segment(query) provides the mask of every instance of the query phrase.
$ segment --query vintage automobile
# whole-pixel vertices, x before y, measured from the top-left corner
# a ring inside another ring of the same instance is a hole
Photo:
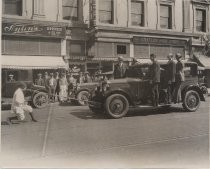
[[[144,63],[133,66],[130,66],[127,72],[126,78],[122,79],[117,79],[108,81],[104,81],[98,85],[96,89],[91,94],[89,100],[89,107],[93,112],[98,113],[106,113],[109,117],[114,118],[120,118],[125,116],[128,112],[129,108],[134,107],[136,108],[141,107],[151,107],[151,90],[148,73],[150,64],[148,63],[142,64]],[[200,105],[200,101],[205,101],[205,98],[198,84],[197,64],[192,62],[185,62],[185,80],[181,87],[182,100],[183,108],[187,111],[196,111]],[[164,77],[166,72],[167,64],[165,63],[161,63],[161,80],[159,92],[160,97],[159,102],[160,106],[169,106],[174,103],[172,101],[169,105],[167,98],[167,82]]]
[[[44,86],[41,86],[35,85],[30,81],[24,81],[27,87],[25,91],[24,90],[24,95],[29,103],[30,104],[36,108],[41,108],[45,107],[48,103],[48,95],[46,90]],[[7,82],[2,85],[2,100],[4,103],[4,99],[9,100],[7,99],[12,98],[14,93],[16,89],[16,86],[19,81],[15,81],[13,82]]]
[[[98,83],[99,82],[89,82],[91,83],[87,83],[77,84],[74,89],[69,99],[71,100],[75,100],[77,104],[81,106],[85,106],[88,105],[88,101],[90,94],[91,91],[94,90]],[[99,74],[95,75],[100,79],[104,79],[106,77],[108,79],[110,79],[113,73],[113,72],[109,71],[111,72],[106,72]]]

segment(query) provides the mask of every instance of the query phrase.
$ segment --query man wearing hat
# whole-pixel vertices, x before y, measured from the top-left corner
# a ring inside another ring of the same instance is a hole
[[[150,82],[152,94],[152,103],[154,107],[158,106],[159,102],[159,89],[158,89],[160,81],[160,66],[156,59],[156,55],[151,53],[150,58],[152,62],[152,66],[151,64],[149,72],[150,78]]]
[[[55,100],[55,90],[57,85],[57,81],[56,80],[53,76],[53,73],[50,73],[50,76],[47,81],[48,94],[50,99],[54,102]]]
[[[185,79],[184,74],[184,64],[181,60],[182,57],[180,53],[177,53],[176,56],[177,64],[176,62],[176,67],[175,82],[174,97],[174,103],[178,103],[182,101],[181,94],[181,85]]]
[[[59,94],[60,90],[59,81],[60,77],[59,79],[59,72],[55,72],[55,78],[57,82],[55,92],[56,97],[57,95],[57,100],[60,101]]]
[[[85,74],[84,79],[84,83],[88,83],[92,82],[92,80],[90,76],[88,71],[86,71]]]
[[[49,76],[48,77],[48,72],[45,72],[44,75],[43,82],[44,80],[44,85],[47,91],[48,91],[47,83]]]
[[[167,92],[167,101],[170,103],[172,99],[172,94],[174,89],[175,83],[176,66],[176,64],[174,60],[173,59],[173,54],[171,53],[169,53],[167,57],[168,57],[167,67],[166,72],[166,79],[168,83]]]
[[[7,81],[11,82],[15,82],[14,75],[13,74],[9,74],[9,80]]]
[[[42,78],[42,74],[40,73],[38,74],[37,75],[37,79],[35,79],[35,85],[44,86],[45,86],[44,80]]]
[[[118,62],[114,67],[114,78],[117,79],[124,78],[126,76],[126,72],[128,68],[127,66],[123,61],[123,57],[121,56],[118,57]]]

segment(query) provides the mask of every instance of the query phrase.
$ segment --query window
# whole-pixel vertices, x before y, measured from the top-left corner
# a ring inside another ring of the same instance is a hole
[[[15,15],[22,16],[22,0],[3,0],[3,13],[9,15]]]
[[[206,11],[201,9],[196,9],[196,31],[202,32],[206,32]]]
[[[63,19],[66,20],[72,20],[77,21],[78,19],[78,0],[63,0],[62,9],[63,15]]]
[[[67,41],[67,45],[66,47],[67,51],[67,55],[70,56],[74,55],[75,56],[85,56],[85,43],[83,42],[79,42]]]
[[[100,0],[99,3],[99,22],[104,23],[113,24],[113,0]]]
[[[164,29],[172,29],[172,9],[170,5],[160,5],[160,27]]]
[[[126,50],[126,46],[124,45],[117,45],[117,54],[126,54],[127,53]]]
[[[132,25],[139,26],[144,26],[144,3],[140,1],[138,1],[132,0],[131,3],[131,19]]]
[[[1,43],[4,43],[4,50],[3,54],[20,55],[46,55],[57,56],[61,55],[61,44],[60,39],[54,39],[36,38],[20,37],[22,38],[10,36],[5,36],[3,42]]]

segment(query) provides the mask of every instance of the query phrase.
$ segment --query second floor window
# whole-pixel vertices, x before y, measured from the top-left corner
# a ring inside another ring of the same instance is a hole
[[[206,11],[201,9],[196,9],[196,31],[202,32],[206,32]]]
[[[22,0],[3,0],[3,6],[2,4],[3,8],[3,13],[9,15],[13,15],[22,16]]]
[[[170,5],[160,5],[160,28],[167,29],[172,29],[172,9]]]
[[[113,24],[113,0],[99,0],[99,22],[104,23]]]
[[[78,20],[78,0],[63,0],[62,3],[63,1],[62,5],[63,19],[66,20],[76,20],[74,21]]]
[[[144,26],[144,3],[140,1],[138,1],[132,0],[131,3],[131,19],[132,25],[139,26]]]

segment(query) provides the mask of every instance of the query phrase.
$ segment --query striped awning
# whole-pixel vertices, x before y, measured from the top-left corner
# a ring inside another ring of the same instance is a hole
[[[206,69],[210,69],[210,57],[209,57],[202,55],[194,55],[194,57],[200,64],[202,66]]]
[[[1,60],[1,64],[2,68],[15,69],[22,69],[20,70],[29,69],[57,69],[62,68],[66,69],[68,68],[68,64],[64,62],[63,58],[59,56],[26,56],[8,55],[2,55]]]

